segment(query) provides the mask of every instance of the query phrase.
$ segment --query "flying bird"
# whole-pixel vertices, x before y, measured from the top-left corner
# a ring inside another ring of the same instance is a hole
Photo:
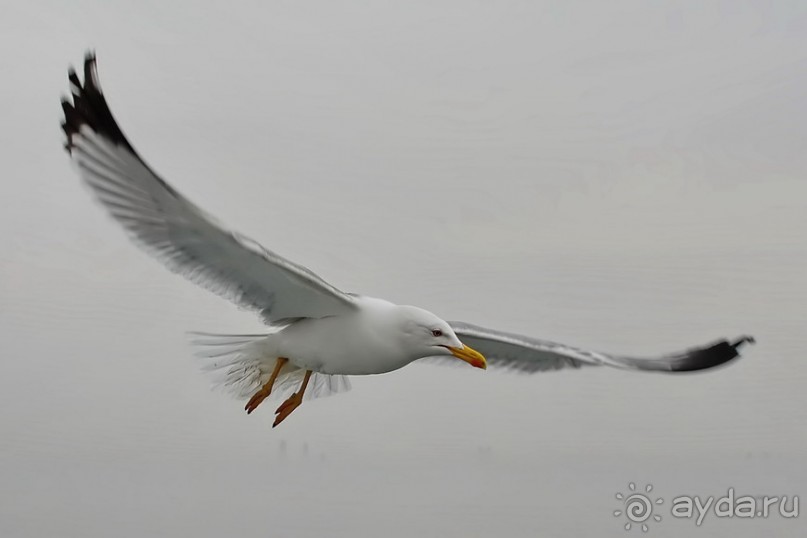
[[[740,346],[754,339],[745,335],[732,342],[725,340],[654,358],[637,358],[607,354],[485,328],[462,322],[448,322],[426,310],[339,290],[316,274],[220,224],[162,179],[136,152],[113,117],[99,84],[94,53],[88,53],[84,62],[83,83],[71,67],[68,73],[72,99],[63,98],[65,147],[82,178],[98,200],[136,243],[175,272],[260,316],[269,329],[266,334],[230,335],[195,333],[194,340],[205,369],[213,373],[215,383],[245,401],[247,414],[255,410],[267,397],[286,397],[275,412],[274,428],[306,400],[349,390],[348,376],[378,374],[393,371],[425,357],[464,362],[476,368],[497,367],[528,373],[589,365],[662,372],[683,372],[713,368],[737,357]]]

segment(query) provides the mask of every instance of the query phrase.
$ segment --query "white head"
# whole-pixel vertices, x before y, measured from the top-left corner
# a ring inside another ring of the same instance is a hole
[[[403,329],[401,336],[407,348],[412,350],[417,358],[447,355],[451,355],[468,363],[475,367],[486,369],[486,358],[477,351],[462,343],[448,323],[432,313],[420,308],[412,306],[397,306],[398,325]]]

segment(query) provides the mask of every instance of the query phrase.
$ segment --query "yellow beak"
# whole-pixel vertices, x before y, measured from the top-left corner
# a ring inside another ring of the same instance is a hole
[[[453,355],[475,367],[485,369],[487,365],[485,357],[480,353],[465,344],[462,348],[459,348],[450,346],[446,346]]]

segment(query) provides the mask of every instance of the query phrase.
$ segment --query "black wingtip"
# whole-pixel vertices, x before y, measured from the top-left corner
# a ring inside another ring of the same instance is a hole
[[[748,335],[743,336],[739,337],[735,343],[731,344],[735,349],[740,349],[738,348],[747,343],[752,345],[756,343],[755,337]]]
[[[679,372],[686,372],[710,369],[723,365],[739,357],[739,348],[746,343],[755,344],[755,339],[750,336],[742,336],[733,343],[724,340],[705,348],[693,350],[676,360],[672,362],[672,371]]]
[[[87,126],[93,131],[116,144],[121,145],[134,152],[133,148],[126,139],[113,117],[101,90],[97,72],[96,53],[90,49],[85,55],[83,70],[84,82],[80,80],[75,69],[71,66],[68,70],[68,80],[70,84],[72,101],[66,98],[62,98],[62,106],[64,114],[64,121],[62,127],[67,137],[65,147],[70,154],[75,146],[75,138],[79,135],[83,126]]]
[[[78,77],[74,68],[71,65],[68,70],[68,79],[71,85],[73,92],[81,87],[81,83]]]

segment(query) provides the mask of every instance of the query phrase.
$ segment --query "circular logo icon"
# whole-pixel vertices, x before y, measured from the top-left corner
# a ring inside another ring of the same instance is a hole
[[[662,516],[654,513],[654,506],[659,505],[663,503],[663,498],[652,499],[650,495],[653,488],[652,484],[647,484],[643,492],[636,492],[636,484],[632,482],[628,484],[629,492],[623,493],[619,492],[615,494],[616,499],[622,502],[622,509],[614,510],[614,516],[618,517],[624,514],[627,520],[628,520],[624,527],[627,532],[633,528],[633,524],[641,524],[641,529],[646,533],[649,529],[648,520],[652,518],[655,522],[661,522]]]

